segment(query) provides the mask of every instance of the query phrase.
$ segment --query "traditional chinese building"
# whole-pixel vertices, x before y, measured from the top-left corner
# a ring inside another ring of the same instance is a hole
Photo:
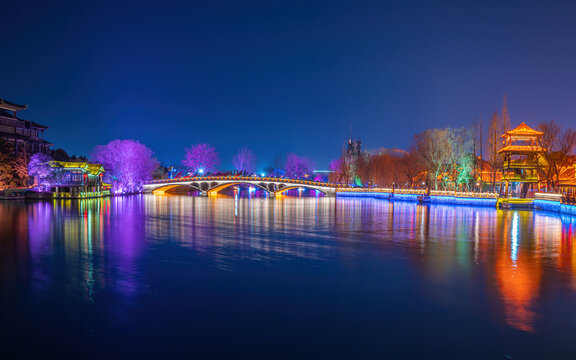
[[[563,195],[567,195],[572,197],[576,196],[576,154],[569,157],[568,164],[561,169],[559,176],[559,187],[560,191]]]
[[[72,162],[52,161],[48,164],[53,168],[52,175],[47,179],[46,183],[50,186],[50,190],[54,195],[54,197],[73,198],[91,197],[109,195],[108,186],[102,182],[104,167],[100,164],[95,164],[84,162]]]
[[[494,167],[491,163],[483,159],[479,156],[476,160],[476,166],[474,170],[475,174],[474,177],[476,181],[475,187],[476,185],[477,190],[483,191],[493,192],[497,192],[500,185],[502,181],[502,172]]]
[[[44,139],[43,134],[47,127],[31,121],[20,118],[18,112],[26,109],[28,105],[20,105],[1,99],[0,100],[0,138],[1,138],[12,144],[17,154],[23,154],[26,158],[35,153],[42,153],[49,154],[52,144]]]
[[[503,158],[503,167],[502,182],[505,186],[504,197],[508,197],[509,194],[518,197],[525,198],[532,191],[537,190],[539,182],[538,172],[539,164],[538,159],[544,151],[541,140],[543,132],[538,131],[531,128],[523,122],[518,127],[503,134],[503,148],[498,152]]]

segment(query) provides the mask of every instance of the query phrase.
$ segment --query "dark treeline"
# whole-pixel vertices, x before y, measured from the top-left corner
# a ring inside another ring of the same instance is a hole
[[[496,112],[492,115],[486,132],[483,131],[480,121],[475,121],[473,125],[467,128],[441,128],[429,129],[414,135],[408,151],[392,150],[376,152],[365,152],[354,155],[344,152],[341,157],[330,163],[330,181],[341,184],[374,187],[430,188],[440,190],[460,190],[469,191],[476,190],[499,191],[503,167],[503,158],[500,153],[503,146],[502,135],[512,128],[505,98],[501,113]],[[576,131],[572,129],[562,129],[552,120],[538,124],[537,130],[543,131],[542,142],[543,153],[537,156],[538,172],[541,186],[557,192],[563,170],[576,163],[573,153],[576,145]]]

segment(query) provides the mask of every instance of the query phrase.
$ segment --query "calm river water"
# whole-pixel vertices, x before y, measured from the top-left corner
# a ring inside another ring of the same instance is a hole
[[[575,359],[576,353],[576,218],[522,211],[498,211],[492,208],[429,206],[383,200],[316,198],[243,199],[145,195],[92,200],[43,202],[0,202],[0,358],[73,358],[250,358],[499,359]]]

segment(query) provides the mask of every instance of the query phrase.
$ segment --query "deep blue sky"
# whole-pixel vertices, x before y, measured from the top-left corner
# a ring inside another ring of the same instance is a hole
[[[413,134],[431,127],[470,126],[475,118],[483,118],[485,126],[491,113],[499,109],[506,93],[513,125],[526,121],[530,126],[552,118],[565,126],[576,126],[576,3],[572,1],[450,1],[273,1],[137,1],[0,1],[1,68],[0,97],[31,106],[20,116],[49,126],[46,138],[71,153],[88,154],[94,146],[116,138],[134,138],[148,145],[164,163],[180,163],[186,145],[205,141],[216,147],[225,166],[238,148],[248,145],[258,155],[260,168],[268,164],[276,155],[292,152],[313,158],[321,169],[338,156],[352,124],[352,136],[361,139],[367,147],[407,148]]]

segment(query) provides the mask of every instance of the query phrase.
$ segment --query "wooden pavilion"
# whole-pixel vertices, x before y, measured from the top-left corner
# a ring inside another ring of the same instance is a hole
[[[539,158],[544,152],[542,145],[542,140],[543,132],[538,131],[531,128],[523,122],[520,125],[502,135],[503,141],[503,148],[498,152],[503,158],[503,175],[501,180],[504,186],[504,197],[511,195],[515,197],[525,198],[532,192],[538,190],[539,184],[538,167],[539,169]]]

